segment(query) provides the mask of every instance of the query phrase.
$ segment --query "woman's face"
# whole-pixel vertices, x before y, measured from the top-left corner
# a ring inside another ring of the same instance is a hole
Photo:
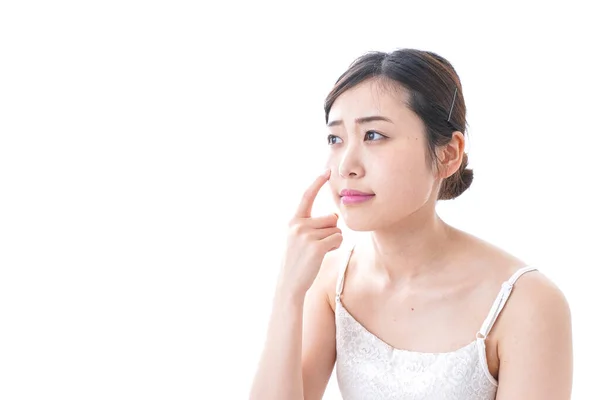
[[[424,209],[430,210],[435,207],[437,180],[433,170],[428,163],[425,127],[420,118],[405,105],[407,94],[402,88],[391,90],[389,83],[384,85],[376,79],[369,79],[343,93],[335,100],[330,111],[328,127],[330,151],[326,165],[331,168],[330,185],[334,199],[348,227],[356,231],[372,231],[386,227]],[[374,194],[369,200],[355,204],[345,204],[339,195],[344,188]]]

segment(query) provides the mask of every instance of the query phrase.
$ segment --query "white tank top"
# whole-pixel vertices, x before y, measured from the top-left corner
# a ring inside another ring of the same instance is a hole
[[[495,400],[498,381],[490,374],[487,364],[485,345],[485,340],[504,305],[508,299],[515,281],[523,274],[536,269],[530,266],[521,268],[504,283],[488,315],[473,342],[455,351],[440,353],[425,353],[394,348],[370,332],[345,309],[340,299],[344,284],[345,272],[354,248],[352,246],[339,274],[336,293],[336,347],[337,351],[336,370],[339,389],[344,400],[390,400],[394,399],[411,400]]]

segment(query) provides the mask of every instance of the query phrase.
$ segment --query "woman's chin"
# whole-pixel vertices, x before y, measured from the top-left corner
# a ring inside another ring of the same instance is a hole
[[[372,218],[359,218],[352,216],[348,218],[344,218],[344,222],[348,229],[358,232],[367,232],[376,230],[377,226],[378,226]]]

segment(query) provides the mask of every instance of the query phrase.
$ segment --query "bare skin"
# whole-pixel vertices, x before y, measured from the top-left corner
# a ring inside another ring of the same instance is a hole
[[[330,155],[326,164],[332,171],[329,182],[333,197],[349,229],[368,233],[356,246],[348,266],[342,299],[343,306],[366,328],[392,347],[421,352],[447,352],[457,350],[473,341],[504,281],[527,263],[485,241],[444,223],[434,210],[441,181],[459,169],[464,152],[464,138],[461,132],[454,132],[451,142],[438,150],[439,169],[432,169],[426,158],[426,140],[422,120],[402,103],[407,99],[404,92],[386,90],[374,79],[348,90],[337,99],[330,112]],[[282,274],[279,286],[287,288],[276,296],[269,337],[278,339],[266,345],[251,397],[258,399],[321,399],[335,363],[335,283],[347,253],[333,249],[323,253],[321,268],[314,268],[314,262],[284,266],[281,271],[295,270],[297,274]],[[488,369],[499,382],[497,400],[540,399],[569,400],[572,386],[572,350],[571,319],[568,304],[560,290],[539,271],[524,274],[516,284],[510,298],[486,341]],[[368,202],[356,205],[341,204],[339,193],[343,189],[353,189],[375,194]],[[383,115],[386,120],[364,121],[360,118]]]
[[[312,398],[313,394],[309,392],[313,388],[319,388],[324,383],[319,381],[332,373],[329,366],[333,361],[315,365],[316,376],[311,380],[302,368],[301,359],[303,348],[302,332],[304,320],[310,320],[310,316],[303,316],[304,303],[307,292],[314,282],[316,276],[322,269],[322,264],[325,254],[338,248],[342,242],[341,230],[337,226],[338,217],[336,214],[320,217],[311,217],[312,206],[318,192],[329,178],[331,172],[327,169],[305,192],[296,213],[289,223],[289,232],[286,250],[275,294],[272,314],[268,330],[266,343],[250,393],[250,399],[297,399]],[[328,341],[328,350],[331,349],[331,336],[324,336],[324,341]],[[303,389],[307,379],[313,382],[307,389]],[[329,368],[329,374],[325,371]]]

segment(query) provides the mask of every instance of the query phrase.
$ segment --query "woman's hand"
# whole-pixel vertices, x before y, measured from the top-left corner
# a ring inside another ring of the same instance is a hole
[[[279,288],[285,290],[288,294],[304,296],[312,284],[318,273],[325,255],[329,251],[339,248],[343,239],[341,230],[337,227],[338,215],[334,214],[315,218],[311,216],[312,207],[317,194],[330,177],[330,170],[328,169],[313,182],[304,194],[295,215],[289,223],[289,231],[284,259],[279,279]]]

